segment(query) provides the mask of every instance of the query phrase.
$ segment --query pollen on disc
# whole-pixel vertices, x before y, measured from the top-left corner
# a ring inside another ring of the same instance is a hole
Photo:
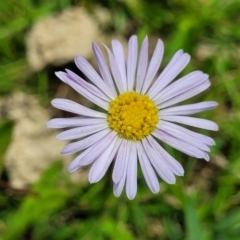
[[[117,98],[110,102],[110,107],[108,113],[108,120],[109,126],[112,130],[116,131],[121,138],[129,139],[131,140],[138,141],[149,135],[156,127],[156,126],[159,121],[158,114],[158,109],[155,105],[153,101],[146,95],[142,95],[132,91],[131,92],[127,92],[123,94],[120,94]]]

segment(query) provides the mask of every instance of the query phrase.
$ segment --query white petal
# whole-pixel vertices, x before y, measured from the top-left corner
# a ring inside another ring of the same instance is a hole
[[[123,175],[121,179],[118,183],[114,183],[113,187],[113,191],[115,196],[118,197],[121,195],[126,179],[127,169],[127,164],[124,164],[124,170]],[[128,159],[125,159],[125,161],[128,161]]]
[[[136,79],[136,92],[140,93],[142,88],[145,77],[148,64],[148,37],[146,36],[143,41],[140,52],[138,64]]]
[[[105,136],[97,142],[90,147],[88,148],[84,151],[72,161],[68,167],[68,171],[71,172],[73,172],[79,169],[80,167],[85,166],[92,163],[94,161],[106,150],[109,145],[117,135],[116,133],[111,131],[110,133]]]
[[[212,121],[204,119],[191,117],[183,116],[162,116],[161,118],[164,120],[168,121],[173,122],[184,124],[195,127],[209,130],[216,131],[218,130],[218,125]]]
[[[66,79],[65,81],[66,77],[66,73],[61,71],[57,71],[59,72],[55,72],[55,74],[59,79],[65,83],[66,83]]]
[[[93,164],[90,170],[88,178],[90,183],[94,183],[100,181],[105,174],[111,163],[117,151],[122,140],[116,136],[112,141],[108,147],[102,154]]]
[[[149,66],[146,75],[145,79],[141,93],[144,94],[145,94],[153,80],[156,74],[159,69],[160,65],[161,64],[164,51],[164,47],[163,43],[159,38],[155,49],[156,50],[154,50],[152,58],[149,64]]]
[[[67,74],[69,78],[79,84],[83,87],[88,91],[93,94],[106,101],[109,102],[110,98],[102,92],[95,86],[94,85],[89,83],[76,74],[70,70],[66,69]],[[66,83],[66,73],[64,72],[55,72],[55,75],[64,82]]]
[[[84,137],[94,133],[98,132],[107,128],[108,128],[108,124],[106,123],[102,123],[100,124],[95,124],[95,125],[79,127],[64,131],[59,134],[58,134],[56,138],[59,140],[72,140]]]
[[[166,120],[162,120],[160,121],[165,123],[164,124],[169,126],[173,129],[179,130],[179,131],[183,132],[189,136],[193,139],[198,140],[196,141],[200,141],[210,146],[215,145],[215,143],[213,139],[205,135],[198,133],[195,132],[185,128],[173,123],[165,121]]]
[[[205,154],[204,160],[205,159],[207,161],[211,160],[210,159],[209,155],[206,153]]]
[[[124,170],[124,175],[122,179],[117,183],[114,183],[113,187],[113,191],[115,196],[118,197],[120,196],[124,187],[124,186],[126,179],[126,174],[127,166]]]
[[[137,146],[138,156],[142,171],[147,184],[150,190],[154,193],[158,193],[160,189],[159,185],[158,180],[155,173],[153,169],[145,152],[141,142],[137,142]]]
[[[126,68],[124,52],[122,44],[117,40],[112,40],[112,46],[113,54],[117,64],[118,68],[120,72],[123,83],[123,88],[124,92],[127,91],[127,83],[126,72]]]
[[[115,95],[117,95],[116,91],[111,74],[108,67],[104,57],[100,48],[94,43],[93,42],[92,46],[97,62],[99,69],[100,72],[103,79],[107,84],[109,88],[111,88]]]
[[[151,144],[152,143],[148,142],[146,138],[142,140],[142,141],[145,151],[152,165],[161,178],[166,182],[170,184],[172,184],[176,182],[175,176],[169,167],[167,163],[162,157],[154,148]]]
[[[157,128],[170,135],[191,145],[203,151],[210,152],[210,150],[208,146],[206,144],[199,140],[189,135],[184,131],[182,131],[179,129],[172,127],[172,125],[167,122],[163,120],[158,124]]]
[[[125,162],[128,149],[128,141],[124,140],[123,140],[118,150],[118,151],[115,162],[112,175],[113,182],[116,183],[120,181],[123,175],[125,167],[126,162]]]
[[[66,72],[65,78],[65,82],[81,95],[88,99],[89,100],[102,108],[106,110],[108,110],[109,106],[109,102],[101,99],[101,98],[94,94],[93,94],[86,89],[88,84],[86,81],[85,84],[83,79],[82,82],[77,81],[79,82],[78,83],[70,78],[70,74],[69,76]]]
[[[191,87],[199,85],[199,81],[201,81],[201,82],[208,78],[209,76],[201,71],[197,70],[189,73],[186,75],[178,79],[160,91],[159,94],[160,92],[162,97],[163,95],[165,99],[170,97],[177,92],[182,91],[187,87]]]
[[[206,80],[206,81],[202,83],[198,86],[191,89],[168,100],[163,102],[163,103],[156,105],[160,108],[165,108],[174,104],[181,102],[190,98],[206,90],[210,85],[210,81],[208,80]]]
[[[98,132],[97,133],[90,136],[86,138],[76,142],[68,144],[62,151],[61,153],[64,155],[68,155],[73,154],[89,147],[94,144],[108,134],[111,130],[109,129],[105,129],[105,130]]]
[[[129,159],[127,167],[127,171],[126,188],[126,193],[128,198],[131,199],[135,198],[137,191],[137,148],[136,143],[132,142]]]
[[[107,115],[104,113],[93,110],[83,106],[73,101],[66,99],[62,99],[58,98],[51,101],[51,103],[55,108],[66,111],[84,116],[99,118],[107,118]]]
[[[200,71],[195,71],[177,80],[162,90],[154,99],[156,104],[159,104],[173,98],[190,90],[200,85],[205,82],[208,78],[209,77],[208,75],[203,73]]]
[[[122,176],[120,180],[116,184],[114,181],[114,185],[113,187],[114,195],[117,197],[121,195],[119,194],[121,194],[126,180],[126,176],[127,172],[128,162],[131,161],[130,156],[130,151],[132,143],[131,141],[124,140],[126,141],[126,152],[125,157],[126,158],[122,159],[124,163],[123,164],[124,167]]]
[[[149,90],[148,93],[149,95],[152,94],[151,96],[155,97],[154,96],[153,92],[154,93],[155,91],[155,95],[163,89],[165,88],[165,86],[160,88],[160,91],[157,90],[153,91],[155,86],[158,85],[159,85],[159,79],[162,79],[167,72],[172,68],[179,58],[181,58],[184,53],[183,54],[183,50],[178,50],[174,55],[168,64],[159,76],[156,81],[153,85]]]
[[[152,99],[156,99],[155,98],[159,92],[167,86],[170,82],[174,80],[177,76],[186,66],[189,62],[190,61],[190,57],[187,53],[183,53],[182,49],[181,51],[180,49],[173,57],[170,62],[157,79],[148,92],[148,95],[151,96]]]
[[[102,118],[86,118],[76,117],[72,117],[70,118],[56,118],[49,121],[46,125],[49,128],[64,128],[75,127],[92,125],[101,123],[105,123],[107,122],[106,119]]]
[[[138,51],[138,47],[137,36],[132,36],[129,41],[128,44],[128,50],[127,67],[127,79],[128,91],[132,91],[134,86],[135,77],[136,71],[137,61]]]
[[[161,110],[160,114],[162,115],[160,116],[180,115],[188,115],[198,113],[204,111],[210,110],[218,106],[218,103],[213,101],[206,101],[204,102],[203,102],[192,104],[185,105],[173,107]]]
[[[121,75],[120,72],[119,68],[115,59],[110,49],[105,45],[104,46],[107,51],[109,59],[111,70],[113,76],[115,80],[115,82],[119,92],[121,93],[125,92],[124,87],[124,80],[123,80]]]
[[[200,150],[197,148],[191,145],[168,134],[160,130],[156,130],[151,134],[160,140],[171,146],[176,149],[190,156],[197,158],[204,158],[205,152]]]
[[[147,137],[148,142],[151,144],[160,155],[161,156],[163,157],[168,164],[168,165],[171,169],[175,175],[179,176],[183,176],[184,174],[184,170],[181,164],[172,157],[168,152],[164,150],[158,142],[151,136],[151,135]]]
[[[77,66],[97,87],[111,99],[115,99],[116,95],[106,84],[103,80],[86,59],[81,56],[77,56],[75,59],[75,63]]]

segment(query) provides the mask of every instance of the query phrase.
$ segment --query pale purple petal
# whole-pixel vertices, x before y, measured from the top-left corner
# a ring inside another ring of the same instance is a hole
[[[183,141],[203,151],[208,152],[210,151],[209,147],[204,143],[197,139],[196,139],[185,133],[185,131],[182,131],[178,129],[174,128],[167,122],[163,120],[158,124],[157,129],[159,129],[175,138],[176,138]]]
[[[204,151],[202,151],[195,147],[191,145],[188,144],[190,143],[187,143],[168,134],[160,130],[156,130],[151,134],[160,140],[171,146],[176,149],[190,156],[197,158],[204,158]]]
[[[95,148],[92,148],[81,160],[81,165],[85,166],[90,164],[91,162],[92,164],[91,156],[95,154],[95,151],[100,153],[101,155],[107,149],[112,141],[117,137],[117,133],[113,131],[109,131],[111,132],[108,134],[95,144]],[[99,154],[98,156],[100,156]]]
[[[138,64],[136,79],[136,92],[140,93],[142,88],[146,73],[148,64],[148,37],[146,36],[143,41],[140,52]]]
[[[125,61],[124,50],[122,44],[117,40],[112,40],[112,46],[113,54],[117,64],[118,68],[120,72],[123,84],[123,90],[126,91],[127,91],[127,86],[126,69],[126,65]]]
[[[82,87],[78,84],[72,81],[67,81],[67,84],[70,86],[81,95],[93,103],[97,105],[103,109],[107,111],[108,111],[109,107],[109,102],[107,102],[103,100],[97,96],[88,92],[84,87]]]
[[[55,74],[59,79],[65,83],[66,83],[66,79],[65,81],[66,77],[66,73],[61,71],[57,71],[59,72],[55,72]]]
[[[65,83],[69,85],[70,86],[81,95],[88,99],[89,100],[102,108],[106,110],[108,110],[109,106],[109,101],[102,100],[102,99],[95,94],[92,93],[87,90],[88,86],[87,85],[88,83],[82,79],[82,81],[75,81],[72,79],[71,78],[69,74],[65,73]]]
[[[94,43],[92,45],[93,51],[95,55],[99,69],[100,72],[103,79],[107,84],[109,88],[111,88],[115,95],[117,95],[116,91],[111,74],[108,67],[104,57],[100,48]]]
[[[57,98],[57,99],[52,100],[51,103],[55,108],[69,112],[77,114],[84,116],[90,117],[101,118],[107,118],[107,115],[104,113],[93,110],[83,106],[73,101],[66,99]]]
[[[115,81],[115,83],[119,92],[121,93],[125,92],[124,87],[124,82],[120,73],[120,71],[118,67],[117,63],[110,49],[105,45],[104,46],[107,51],[109,59],[111,71]]]
[[[206,81],[202,83],[198,86],[191,89],[166,101],[162,103],[157,105],[160,109],[163,108],[165,108],[174,104],[181,102],[190,98],[206,90],[210,85],[210,81],[208,80],[206,80]]]
[[[56,72],[55,71],[55,75],[61,80],[65,83],[67,83],[67,79],[71,78],[70,79],[83,87],[88,91],[93,94],[106,101],[109,102],[110,98],[102,92],[96,87],[92,84],[89,83],[73,72],[70,70],[66,69],[65,68],[66,72],[60,72],[62,71]]]
[[[115,99],[116,95],[113,90],[110,89],[99,75],[94,69],[91,65],[86,59],[81,56],[77,56],[75,59],[75,63],[77,66],[89,79],[91,81],[104,93],[111,99]]]
[[[157,152],[158,150],[159,155],[163,157],[166,162],[168,163],[168,165],[171,169],[174,174],[178,176],[183,176],[184,174],[184,170],[181,164],[172,157],[167,151],[163,149],[157,141],[150,135],[147,138],[148,142],[154,147]]]
[[[200,141],[210,146],[215,145],[215,143],[213,139],[205,135],[198,133],[195,132],[178,125],[161,119],[161,123],[164,122],[164,124],[172,128],[173,129],[175,129],[179,131],[183,132],[189,136],[193,139],[198,140],[196,141]]]
[[[126,181],[127,167],[128,164],[124,164],[124,168],[123,175],[119,182],[115,183],[114,183],[113,187],[113,191],[115,196],[118,197],[120,196],[124,187],[125,181]],[[129,159],[125,159],[123,160],[127,162],[126,163],[130,160]]]
[[[128,50],[127,67],[127,79],[128,91],[132,91],[134,86],[136,70],[137,62],[138,51],[138,47],[137,36],[135,36],[135,35],[131,37],[128,43]]]
[[[118,182],[120,181],[123,175],[125,167],[126,161],[125,161],[127,157],[126,157],[129,150],[128,146],[128,142],[127,140],[123,140],[118,150],[118,151],[114,165],[112,176],[113,182],[117,183]]]
[[[208,79],[208,75],[203,73],[199,71],[195,71],[177,80],[162,90],[154,99],[155,103],[158,104],[159,104],[168,100],[174,97],[182,94],[200,85]]]
[[[156,74],[159,69],[160,65],[161,64],[164,51],[164,47],[163,43],[159,38],[157,44],[153,53],[153,55],[149,64],[149,66],[146,75],[144,83],[142,89],[141,93],[144,94],[146,93]]]
[[[90,147],[88,148],[84,151],[78,156],[69,164],[68,169],[69,172],[73,172],[77,170],[83,166],[85,166],[92,163],[94,161],[106,150],[109,145],[117,135],[116,133],[111,131],[110,133],[105,136],[97,142]]]
[[[58,134],[56,138],[59,140],[72,140],[80,138],[85,137],[96,132],[98,132],[107,128],[108,128],[108,124],[106,123],[100,123],[102,124],[97,124],[89,126],[79,127],[64,131],[59,134]]]
[[[175,79],[182,70],[186,67],[190,60],[190,56],[186,53],[182,53],[184,52],[181,50],[179,50],[173,57],[170,62],[157,79],[148,92],[148,95],[154,100],[155,98],[161,90],[165,88],[169,83]]]
[[[204,160],[205,159],[207,161],[211,160],[210,159],[209,155],[206,153],[205,154]]]
[[[137,191],[137,146],[135,142],[132,142],[129,159],[127,167],[127,171],[126,186],[126,192],[127,196],[129,199],[133,199],[136,195]]]
[[[189,115],[201,112],[210,110],[218,106],[218,103],[213,101],[207,101],[203,102],[192,104],[185,105],[168,108],[161,110],[160,113],[161,116],[165,116],[182,115]]]
[[[79,141],[68,144],[62,151],[61,153],[64,155],[68,155],[73,154],[89,147],[94,144],[108,134],[111,130],[110,129],[106,129],[104,130],[99,132]]]
[[[138,156],[142,171],[146,182],[150,190],[154,193],[158,193],[160,189],[159,185],[158,180],[155,173],[153,169],[145,152],[141,142],[137,142],[137,146]]]
[[[142,140],[142,143],[149,160],[156,171],[161,178],[166,182],[170,184],[172,184],[176,182],[175,176],[169,167],[167,163],[161,155],[159,155],[159,154],[151,144],[152,143],[148,142],[146,138]]]
[[[218,130],[218,125],[212,121],[204,119],[191,117],[183,116],[162,116],[162,119],[167,121],[179,123],[184,124],[195,127],[209,130],[216,131]]]
[[[121,194],[124,187],[124,186],[126,179],[127,165],[124,170],[123,178],[117,183],[114,183],[113,188],[113,192],[116,197],[119,197]]]
[[[107,121],[107,120],[103,118],[97,119],[99,118],[86,118],[76,117],[72,117],[70,118],[56,118],[49,121],[46,125],[49,128],[65,128],[74,127],[87,126],[102,123],[106,123]]]
[[[112,161],[118,149],[121,142],[121,139],[118,138],[118,136],[116,136],[105,151],[102,154],[93,164],[90,170],[88,178],[90,183],[95,183],[101,180],[103,176],[104,176]]]
[[[161,91],[167,86],[161,87],[161,85],[158,92],[158,89],[154,91],[153,92],[154,88],[158,85],[159,87],[160,83],[159,80],[161,80],[168,72],[174,65],[175,63],[176,65],[177,60],[182,57],[184,53],[183,54],[183,50],[178,50],[174,55],[168,64],[164,69],[157,79],[156,81],[150,89],[149,88],[148,94],[152,94],[153,97],[155,95],[152,93],[158,94],[156,93]]]
[[[202,79],[204,80],[208,78],[208,75],[200,71],[194,71],[178,79],[172,83],[170,84],[159,92],[158,97],[163,96],[165,97],[163,98],[168,98],[172,96],[172,94],[176,94],[176,92],[180,91],[184,91],[184,90],[188,85],[192,86],[190,87],[199,85],[199,81],[202,81]]]

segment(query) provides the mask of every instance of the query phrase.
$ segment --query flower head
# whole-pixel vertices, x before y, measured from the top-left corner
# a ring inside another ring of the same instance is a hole
[[[71,163],[68,168],[69,173],[75,171],[86,165],[92,164],[89,174],[89,181],[93,183],[98,182],[105,174],[111,163],[115,162],[112,175],[115,196],[119,196],[125,185],[128,198],[133,200],[137,191],[137,161],[139,161],[144,177],[148,186],[153,193],[157,193],[159,189],[158,175],[169,184],[175,183],[175,176],[182,176],[184,171],[180,163],[173,158],[159,143],[159,140],[190,156],[209,160],[209,146],[214,145],[214,140],[209,137],[185,128],[176,124],[177,123],[209,130],[217,130],[218,126],[213,121],[187,116],[217,107],[217,102],[210,101],[178,106],[172,106],[194,96],[207,89],[210,85],[207,74],[200,71],[194,71],[172,82],[186,66],[190,60],[190,56],[181,50],[177,51],[165,69],[158,76],[157,74],[162,60],[164,48],[161,40],[158,41],[150,61],[148,61],[148,37],[144,39],[138,55],[138,41],[136,36],[132,36],[128,43],[128,54],[125,61],[124,51],[120,41],[112,40],[112,51],[104,45],[109,58],[110,67],[109,68],[100,47],[93,42],[93,50],[99,69],[100,75],[96,72],[87,60],[81,56],[77,56],[75,60],[76,65],[91,82],[87,82],[70,70],[55,73],[59,78],[82,95],[103,109],[103,112],[93,110],[66,99],[54,99],[51,104],[56,108],[77,114],[77,117],[51,119],[46,126],[50,128],[69,128],[58,135],[57,140],[79,140],[69,144],[63,149],[62,154],[68,155],[82,151]]]

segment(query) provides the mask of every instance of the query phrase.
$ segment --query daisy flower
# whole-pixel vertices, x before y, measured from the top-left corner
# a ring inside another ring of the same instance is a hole
[[[182,176],[184,172],[183,167],[159,144],[162,142],[190,156],[201,159],[209,160],[209,146],[216,144],[212,138],[185,128],[177,124],[217,131],[218,127],[213,121],[187,116],[215,108],[218,104],[212,101],[208,101],[192,104],[177,106],[175,105],[200,93],[210,86],[208,75],[200,71],[192,72],[172,82],[186,66],[189,62],[190,56],[181,50],[176,52],[167,66],[159,75],[157,74],[162,60],[164,49],[163,43],[159,38],[150,61],[148,57],[148,38],[145,37],[138,53],[138,40],[136,36],[132,36],[128,43],[128,53],[125,60],[124,49],[120,42],[116,40],[112,40],[112,51],[104,44],[109,60],[109,67],[99,46],[93,43],[92,47],[100,73],[96,72],[89,62],[81,56],[76,57],[75,62],[78,68],[90,81],[86,81],[72,71],[56,72],[58,78],[95,104],[104,110],[100,112],[66,99],[53,99],[52,104],[55,108],[76,114],[78,117],[51,119],[46,126],[50,128],[70,128],[57,135],[58,140],[78,140],[69,144],[62,150],[62,154],[67,155],[82,152],[68,165],[68,171],[72,172],[92,163],[89,174],[89,183],[97,183],[105,174],[113,161],[113,167],[112,178],[114,195],[119,197],[125,185],[127,198],[133,199],[137,192],[137,166],[139,161],[145,180],[149,188],[154,193],[158,193],[160,188],[157,175],[170,185],[176,182],[175,176]]]

